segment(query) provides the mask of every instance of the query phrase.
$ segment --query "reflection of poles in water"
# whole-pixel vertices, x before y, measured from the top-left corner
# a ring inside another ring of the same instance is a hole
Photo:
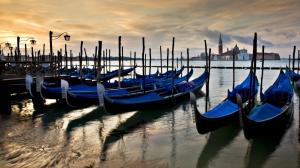
[[[122,156],[122,160],[124,161],[126,157],[125,156],[126,147],[125,144],[123,137],[123,136],[122,134],[121,139],[122,140],[118,141],[118,147],[117,145],[118,149],[119,153],[120,151],[119,155]]]
[[[183,104],[182,107],[184,120],[186,121],[186,127],[184,137],[187,137],[185,138],[189,137],[189,134],[191,130],[190,122],[192,119],[191,113],[189,113],[190,109],[189,110],[190,106],[189,104],[185,105],[187,104]]]
[[[144,121],[142,120],[141,122],[143,131],[142,134],[142,139],[141,154],[141,162],[144,164],[146,160],[146,156],[148,144],[147,140],[149,139],[149,134],[146,129],[146,125]]]
[[[100,145],[103,145],[104,139],[103,133],[105,129],[104,127],[105,125],[102,118],[100,118],[100,122],[99,135]]]
[[[171,115],[172,115],[171,122],[171,140],[172,144],[171,157],[171,166],[169,167],[175,167],[176,163],[176,149],[177,145],[176,138],[175,123],[175,115],[173,109]]]

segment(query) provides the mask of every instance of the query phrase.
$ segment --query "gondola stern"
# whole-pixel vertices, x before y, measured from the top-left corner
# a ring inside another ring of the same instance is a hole
[[[62,99],[65,99],[67,104],[71,107],[76,107],[72,105],[71,105],[68,100],[68,96],[69,84],[66,80],[62,79],[61,78],[61,83],[62,95]]]

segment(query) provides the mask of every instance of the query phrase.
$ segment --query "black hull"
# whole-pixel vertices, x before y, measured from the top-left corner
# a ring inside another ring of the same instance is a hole
[[[158,100],[152,101],[147,101],[140,103],[136,103],[116,104],[112,103],[110,99],[108,97],[104,96],[104,108],[107,113],[112,114],[118,114],[132,111],[143,110],[157,109],[171,107],[175,105],[175,104],[188,99],[189,97],[189,92],[191,91],[195,93],[197,93],[202,88],[203,84],[200,86],[196,87],[193,89],[187,92],[181,93],[176,95],[175,93],[174,98],[169,97]]]
[[[24,82],[25,83],[10,84],[10,93],[20,93],[27,92],[26,87],[26,83]]]
[[[200,113],[197,108],[194,108],[196,123],[196,127],[199,134],[204,134],[211,131],[216,130],[229,124],[233,122],[234,122],[238,121],[239,117],[238,111],[236,111],[229,115],[223,117],[213,118],[208,118],[200,114]]]
[[[60,99],[62,97],[62,93],[51,92],[47,91],[44,87],[41,87],[41,96],[42,94],[43,98],[48,99]]]
[[[97,97],[90,97],[80,98],[76,97],[76,95],[69,92],[68,91],[67,97],[69,105],[74,106],[86,106],[95,105],[99,105],[99,98]],[[138,88],[133,88],[126,90],[130,92],[131,93],[125,94],[116,95],[112,96],[109,96],[109,98],[118,98],[131,97],[141,95],[143,94],[143,91]],[[146,93],[152,92],[156,92],[158,93],[164,91],[164,88],[160,88],[162,89],[152,90],[146,91]],[[80,94],[83,95],[85,94]]]
[[[75,98],[77,97],[73,94],[69,92],[68,92],[66,96],[67,96],[67,101],[68,101],[67,103],[71,106],[86,106],[95,105],[99,105],[99,99],[97,98]]]
[[[267,120],[260,122],[256,122],[252,120],[249,119],[245,113],[246,112],[241,112],[243,124],[243,130],[245,138],[248,139],[254,138],[260,135],[267,134],[271,133],[270,134],[278,132],[278,130],[285,128],[293,116],[293,109],[291,108],[292,104],[291,102],[287,107],[286,109],[285,109],[277,116],[268,120]]]

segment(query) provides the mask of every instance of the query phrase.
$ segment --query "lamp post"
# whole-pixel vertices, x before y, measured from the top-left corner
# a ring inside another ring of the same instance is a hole
[[[1,46],[4,42],[5,43],[5,47],[3,48],[10,47],[11,47],[11,44],[7,41],[5,41],[0,44],[0,54],[4,54],[1,52],[2,50],[1,51]]]
[[[18,54],[17,52],[18,58],[19,61],[20,57],[20,48],[19,47],[20,41],[24,41],[24,43],[30,39],[31,39],[30,42],[33,46],[34,45],[36,44],[36,40],[33,40],[35,39],[31,37],[25,40],[20,40],[20,38],[18,35],[17,40],[17,50]],[[26,52],[25,55],[27,54]]]
[[[52,74],[53,68],[53,59],[52,55],[53,53],[52,44],[52,38],[55,37],[55,39],[53,39],[54,40],[58,39],[58,38],[64,34],[65,34],[64,37],[66,41],[69,41],[70,39],[70,35],[67,34],[67,32],[61,33],[61,34],[57,36],[53,36],[53,32],[51,31],[49,31],[50,48],[50,60],[51,58],[50,62],[51,60],[50,65],[50,71]]]

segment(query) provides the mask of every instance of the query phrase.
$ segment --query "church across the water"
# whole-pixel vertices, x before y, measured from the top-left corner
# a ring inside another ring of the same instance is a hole
[[[223,43],[222,39],[221,34],[220,34],[218,46],[218,54],[216,54],[212,55],[212,59],[215,60],[233,60],[233,58],[236,60],[251,60],[252,58],[252,54],[249,54],[246,49],[239,49],[239,48],[236,43],[235,47],[230,50],[227,47],[227,51],[223,52]],[[269,53],[264,53],[264,59],[267,60],[280,60],[280,57],[278,53],[274,53],[273,52]],[[257,53],[257,60],[261,60],[262,58],[262,53]]]

